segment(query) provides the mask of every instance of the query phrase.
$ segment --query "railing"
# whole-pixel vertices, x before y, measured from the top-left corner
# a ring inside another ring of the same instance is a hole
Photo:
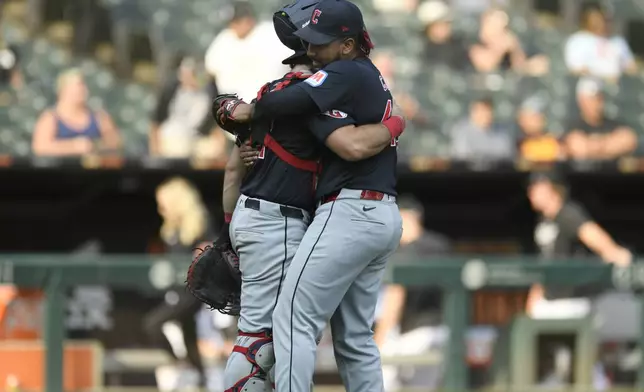
[[[465,332],[468,324],[470,291],[486,287],[527,287],[534,283],[568,287],[592,285],[601,288],[615,288],[623,290],[636,290],[644,288],[644,263],[635,263],[629,267],[621,268],[587,260],[561,260],[545,263],[526,257],[515,258],[491,257],[483,259],[460,257],[428,261],[419,259],[393,260],[386,280],[408,286],[432,286],[442,288],[445,292],[444,298],[445,322],[450,327],[450,340],[445,360],[447,365],[444,389],[448,391],[462,391],[467,390]],[[143,290],[164,290],[176,284],[182,284],[185,278],[186,260],[175,257],[147,257],[138,255],[108,256],[78,258],[65,255],[2,255],[0,259],[0,284],[14,284],[21,287],[43,289],[46,296],[45,305],[46,391],[63,391],[64,293],[67,287],[85,284],[104,284],[112,287],[135,288]],[[644,360],[639,369],[637,387],[644,390]],[[643,310],[644,306],[644,294],[638,294]],[[644,330],[640,338],[640,347],[644,347]],[[644,311],[641,315],[644,327]]]

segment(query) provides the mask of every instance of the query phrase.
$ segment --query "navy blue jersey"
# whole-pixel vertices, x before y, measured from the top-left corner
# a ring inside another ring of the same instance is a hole
[[[240,191],[247,196],[312,211],[315,202],[314,198],[317,166],[319,155],[320,146],[313,134],[307,130],[310,117],[305,116],[276,119],[273,123],[268,137],[264,139],[258,160],[248,171],[241,184]],[[269,91],[280,88],[283,78],[270,83]],[[300,83],[297,79],[291,83]],[[306,165],[310,170],[302,169]],[[279,152],[285,150],[286,154]]]
[[[333,62],[305,81],[297,85],[308,93],[318,106],[322,113],[310,119],[309,125],[312,132],[323,144],[332,132],[341,127],[352,124],[359,125],[378,123],[391,116],[393,105],[393,98],[381,74],[368,58],[360,58],[352,61],[346,60]],[[391,145],[375,156],[361,161],[351,162],[344,160],[327,148],[323,148],[321,154],[321,174],[317,185],[316,200],[332,194],[343,188],[363,190],[371,190],[396,195],[397,172],[397,141],[393,139]]]

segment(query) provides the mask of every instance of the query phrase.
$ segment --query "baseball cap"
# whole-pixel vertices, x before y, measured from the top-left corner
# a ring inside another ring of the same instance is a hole
[[[561,186],[566,187],[566,182],[564,178],[558,171],[554,170],[549,171],[540,171],[532,172],[529,177],[528,181],[529,185],[531,185],[543,182],[547,182],[557,186]]]
[[[325,45],[337,39],[345,37],[358,36],[364,33],[364,22],[362,14],[359,8],[354,4],[346,0],[322,0],[312,11],[311,18],[301,26],[301,28],[294,34],[303,40],[314,45]]]
[[[599,80],[594,78],[590,78],[586,77],[587,78],[581,78],[578,82],[576,88],[576,93],[579,95],[591,95],[595,96],[597,95],[601,95],[603,91],[603,83]]]
[[[294,54],[288,57],[282,61],[282,64],[286,65],[301,64],[309,62],[307,59],[308,59],[307,52],[306,50],[297,50]]]
[[[442,1],[436,0],[431,0],[423,3],[419,6],[417,13],[418,17],[420,21],[426,24],[430,24],[435,23],[441,21],[451,21],[452,17],[451,12],[447,4]]]

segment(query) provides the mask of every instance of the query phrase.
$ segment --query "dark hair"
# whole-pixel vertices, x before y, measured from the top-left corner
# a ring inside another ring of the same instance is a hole
[[[472,101],[472,105],[477,104],[481,104],[486,106],[490,108],[493,108],[494,106],[494,102],[492,98],[490,97],[480,97],[482,98],[478,98]]]
[[[345,37],[340,40],[353,39],[358,49],[359,55],[362,55],[368,58],[374,46],[367,31],[365,29],[362,34]]]
[[[252,5],[248,1],[244,1],[238,0],[233,5],[233,14],[230,20],[232,22],[245,18],[254,18],[256,17],[254,9]]]
[[[549,185],[558,195],[564,199],[568,198],[568,187],[565,178],[563,174],[555,170],[548,171],[536,171],[531,173],[528,178],[528,186],[534,185],[538,183],[545,183]]]
[[[356,41],[360,49],[364,54],[364,55],[368,57],[369,56],[371,51],[375,46],[372,41],[368,32],[365,27],[362,34],[361,34],[357,37]]]
[[[579,20],[579,24],[581,28],[586,29],[589,15],[593,12],[597,12],[601,13],[604,18],[606,18],[606,11],[604,7],[600,3],[596,2],[587,2],[582,5],[580,11]]]

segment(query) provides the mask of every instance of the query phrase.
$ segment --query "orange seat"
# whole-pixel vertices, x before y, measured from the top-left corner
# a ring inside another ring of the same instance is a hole
[[[17,384],[17,390],[26,391],[45,391],[45,350],[41,341],[32,341],[16,340],[14,341],[0,341],[0,390],[10,390],[11,384]],[[103,386],[102,362],[103,352],[100,344],[95,342],[82,342],[66,342],[64,346],[64,355],[63,382],[65,391],[87,391],[100,390]]]
[[[0,341],[9,339],[14,340],[37,340],[41,338],[42,317],[43,317],[42,307],[44,296],[43,292],[39,290],[23,289],[8,285],[0,286]]]

